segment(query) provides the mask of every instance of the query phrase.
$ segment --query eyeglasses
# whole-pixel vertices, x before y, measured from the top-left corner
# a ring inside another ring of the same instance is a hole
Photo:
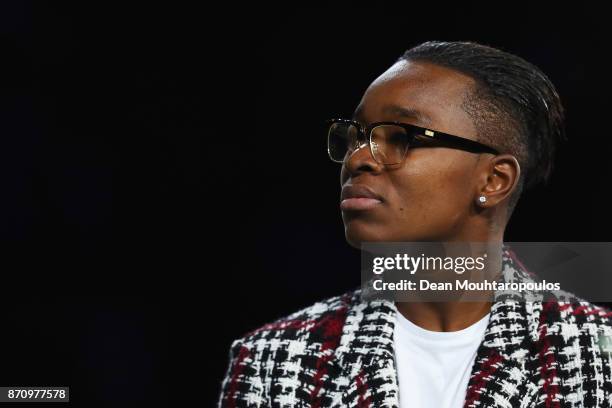
[[[332,119],[325,122],[329,125],[327,145],[328,153],[332,161],[342,163],[356,150],[365,144],[369,145],[372,156],[377,163],[385,165],[392,165],[402,163],[409,148],[422,147],[444,147],[457,149],[475,153],[485,153],[500,154],[496,149],[469,139],[405,123],[395,122],[376,122],[364,127],[356,121],[345,119]]]

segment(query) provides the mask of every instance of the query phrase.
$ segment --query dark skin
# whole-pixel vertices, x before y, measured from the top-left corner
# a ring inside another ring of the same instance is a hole
[[[403,163],[385,167],[374,160],[367,145],[362,145],[343,163],[341,174],[341,185],[365,185],[382,197],[381,202],[366,210],[342,210],[346,240],[358,249],[363,241],[429,241],[502,242],[507,218],[508,200],[518,181],[520,170],[517,160],[509,154],[474,153],[443,147],[425,147],[409,150]],[[471,117],[460,107],[474,86],[474,80],[454,70],[427,63],[408,61],[400,61],[387,70],[368,87],[354,114],[354,119],[365,125],[377,121],[396,121],[409,123],[468,138],[477,141],[477,131]],[[490,311],[491,302],[412,302],[397,304],[398,309],[407,319],[426,329],[436,331],[454,331],[463,329],[478,321]],[[481,205],[477,200],[480,195],[486,195],[487,202]]]

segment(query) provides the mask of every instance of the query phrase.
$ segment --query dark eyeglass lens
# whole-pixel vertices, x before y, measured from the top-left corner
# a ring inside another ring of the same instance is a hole
[[[345,123],[334,123],[329,127],[328,138],[328,151],[331,159],[337,162],[342,162],[348,153],[353,151],[357,143],[358,135],[358,130],[354,125]]]
[[[372,153],[376,161],[383,164],[397,164],[402,162],[409,146],[410,138],[406,131],[403,127],[394,125],[380,125],[372,129],[371,138]]]

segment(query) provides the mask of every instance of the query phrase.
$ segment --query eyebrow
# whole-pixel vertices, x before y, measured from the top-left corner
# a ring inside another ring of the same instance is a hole
[[[414,120],[419,123],[425,125],[429,126],[432,122],[431,118],[426,114],[416,109],[403,107],[396,105],[388,105],[383,108],[382,112],[386,114],[397,116]],[[354,120],[360,117],[362,113],[362,109],[360,107],[354,112],[352,120]]]

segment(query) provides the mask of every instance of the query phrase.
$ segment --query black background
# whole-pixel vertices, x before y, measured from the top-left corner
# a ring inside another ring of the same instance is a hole
[[[244,8],[232,3],[224,10],[206,6],[45,4],[5,1],[0,12],[2,63],[0,124],[2,291],[1,306],[0,385],[69,385],[73,406],[174,406],[181,400],[199,401],[204,407],[215,403],[231,340],[259,325],[358,285],[358,254],[345,243],[338,205],[340,168],[327,160],[322,122],[329,117],[350,115],[369,83],[392,64],[405,49],[427,40],[473,40],[513,52],[538,65],[555,83],[566,108],[569,142],[561,148],[553,181],[522,198],[506,233],[506,241],[609,241],[608,191],[610,175],[608,26],[594,9],[489,9],[440,6],[434,10],[380,3],[376,8],[341,7],[313,9]]]

